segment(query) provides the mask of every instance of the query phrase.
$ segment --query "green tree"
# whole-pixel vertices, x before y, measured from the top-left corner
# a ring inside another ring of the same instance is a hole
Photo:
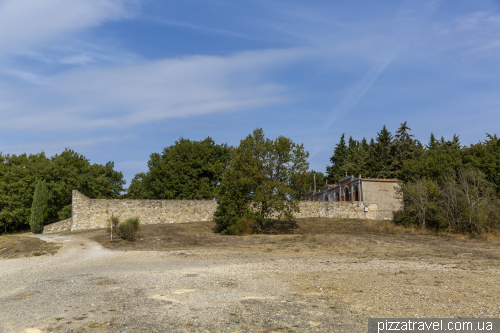
[[[306,192],[310,190],[314,190],[314,180],[316,184],[316,190],[318,191],[327,183],[327,179],[325,175],[321,172],[315,171],[316,170],[311,170],[307,172],[307,188],[305,193],[303,193],[302,198],[301,196],[302,200]]]
[[[163,149],[162,154],[156,153],[151,154],[148,163],[149,171],[145,174],[136,175],[131,193],[135,198],[154,199],[212,199],[216,197],[220,182],[221,176],[227,164],[230,149],[226,144],[218,145],[209,137],[201,141],[192,141],[188,139],[181,138],[172,145]]]
[[[428,224],[429,221],[435,222],[438,209],[437,199],[440,195],[440,191],[437,183],[430,179],[423,178],[421,179],[415,179],[409,182],[403,183],[398,189],[398,193],[404,204],[404,209],[394,215],[396,223],[419,225],[425,228]]]
[[[224,232],[239,219],[250,212],[261,228],[271,219],[294,221],[293,213],[299,211],[298,204],[300,199],[295,196],[297,192],[306,190],[308,185],[307,170],[309,165],[307,161],[309,154],[304,149],[303,145],[296,144],[288,138],[281,136],[274,140],[265,138],[263,130],[258,128],[251,135],[247,136],[233,152],[228,166],[222,178],[221,185],[221,191],[217,197],[218,207],[214,215],[214,220],[218,231]]]
[[[40,179],[37,183],[33,197],[33,201],[31,209],[31,213],[30,228],[33,233],[41,233],[43,230],[43,228],[47,214],[47,192],[45,182]]]
[[[348,147],[345,141],[345,132],[341,137],[339,143],[335,146],[333,154],[330,159],[331,165],[327,167],[327,179],[329,183],[333,184],[337,183],[340,179],[344,177],[344,164],[348,157]]]
[[[127,190],[127,193],[123,194],[121,198],[126,199],[142,199],[145,191],[143,187],[143,180],[146,176],[146,174],[144,173],[139,173],[134,176]]]
[[[418,140],[413,139],[413,135],[408,132],[412,130],[407,126],[406,120],[395,133],[393,142],[391,146],[392,164],[391,168],[395,178],[401,178],[401,169],[405,161],[413,160],[418,158],[419,156],[423,154],[423,147]]]
[[[500,141],[495,133],[495,135],[487,134],[487,138],[485,141],[462,148],[462,159],[464,164],[473,169],[477,169],[484,173],[485,176],[488,181],[494,184],[495,191],[497,196],[500,196]]]
[[[65,149],[61,154],[49,158],[42,152],[37,154],[5,155],[0,155],[0,225],[8,226],[9,231],[24,229],[29,227],[31,218],[31,208],[33,201],[33,195],[38,180],[44,180],[46,185],[47,214],[45,220],[49,222],[56,220],[61,209],[71,203],[72,190],[76,189],[91,198],[117,198],[123,190],[124,181],[122,173],[113,170],[114,164],[109,161],[106,165],[92,164],[85,157],[69,149]]]
[[[384,125],[381,131],[377,133],[376,141],[373,147],[370,151],[370,155],[369,160],[372,177],[381,178],[393,178],[393,172],[391,171],[392,159],[391,153],[392,139],[392,135],[387,129],[385,125]]]
[[[442,177],[447,174],[455,171],[464,166],[463,157],[463,152],[460,148],[453,144],[449,144],[442,140],[437,146],[431,149],[423,150],[421,154],[419,154],[417,158],[403,160],[399,174],[399,178],[404,181],[409,181],[413,179],[424,178],[428,178],[439,182]]]
[[[347,156],[341,169],[342,176],[346,175],[345,174],[357,176],[361,174],[367,176],[368,171],[370,148],[365,138],[360,142],[355,140],[350,137],[348,144]],[[340,178],[334,182],[337,183]]]

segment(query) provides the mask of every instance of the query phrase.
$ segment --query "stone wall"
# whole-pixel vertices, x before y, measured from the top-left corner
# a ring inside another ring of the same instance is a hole
[[[72,215],[71,230],[77,230],[101,228],[107,227],[108,220],[113,215],[119,217],[121,221],[131,217],[139,217],[141,224],[176,223],[182,223],[200,221],[211,221],[217,206],[217,202],[213,200],[142,200],[120,199],[89,199],[75,189],[72,200]],[[378,219],[380,213],[376,204],[365,205],[361,202],[304,202],[299,203],[300,213],[296,214],[296,218],[315,217],[344,218]]]
[[[63,220],[61,221],[46,225],[43,229],[43,233],[54,233],[71,230],[72,221],[71,217],[70,219]]]
[[[379,219],[379,212],[376,204],[367,205],[362,202],[345,202],[323,201],[303,201],[299,203],[300,212],[295,215],[297,218],[316,217],[341,218],[375,219]]]
[[[141,224],[176,223],[181,223],[197,221],[211,221],[217,205],[216,201],[212,200],[145,200],[123,199],[90,199],[74,189],[72,201],[72,223],[71,230],[76,230],[100,228],[107,227],[108,220],[113,215],[119,217],[121,221],[131,217],[138,217]]]

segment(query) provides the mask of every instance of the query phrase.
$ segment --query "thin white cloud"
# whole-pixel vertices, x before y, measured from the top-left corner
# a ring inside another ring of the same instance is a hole
[[[288,98],[285,88],[270,82],[268,73],[301,58],[307,51],[300,49],[288,49],[238,53],[227,57],[198,56],[156,61],[140,64],[107,68],[81,69],[50,77],[46,84],[37,86],[25,85],[20,89],[0,82],[0,93],[4,99],[0,107],[2,118],[0,128],[11,130],[42,128],[47,129],[70,129],[120,127],[125,127],[167,119],[213,113],[237,111],[285,102]]]
[[[386,48],[378,52],[378,58],[375,54],[375,63],[356,84],[349,88],[343,97],[331,111],[327,121],[323,124],[323,129],[329,128],[339,116],[349,113],[351,110],[371,87],[388,66],[419,32],[432,14],[436,11],[442,1],[438,0],[430,0],[426,1],[414,0],[406,0],[400,7],[392,27],[395,33],[390,37]],[[319,150],[313,153],[319,152]]]
[[[39,141],[35,142],[29,142],[12,145],[0,145],[0,152],[7,152],[11,154],[21,154],[27,152],[37,152],[44,151],[47,156],[51,156],[62,151],[69,146],[72,149],[88,149],[91,147],[110,142],[115,142],[123,140],[123,137],[95,137],[84,140],[70,140],[47,142],[43,142]]]
[[[0,55],[11,54],[27,51],[33,48],[42,46],[49,43],[99,25],[110,20],[117,20],[129,17],[134,13],[138,4],[138,0],[25,0],[4,0],[0,5]]]
[[[155,17],[144,16],[143,18],[165,25],[180,27],[198,31],[202,32],[218,34],[235,37],[250,39],[255,39],[255,37],[252,37],[232,31],[223,29],[216,28],[183,22],[178,21],[174,20]]]

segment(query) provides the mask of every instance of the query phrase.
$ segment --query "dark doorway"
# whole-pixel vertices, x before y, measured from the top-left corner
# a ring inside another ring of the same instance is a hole
[[[349,189],[346,187],[344,190],[344,201],[351,201]]]

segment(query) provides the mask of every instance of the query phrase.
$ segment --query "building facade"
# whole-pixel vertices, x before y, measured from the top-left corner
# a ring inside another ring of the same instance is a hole
[[[402,181],[397,179],[382,179],[362,178],[360,174],[358,178],[352,176],[346,176],[339,180],[338,184],[325,184],[319,192],[311,191],[307,192],[304,199],[307,201],[325,201],[348,202],[361,202],[367,205],[372,204],[376,204],[381,212],[384,218],[392,218],[392,212],[401,209],[402,204],[396,192]]]

